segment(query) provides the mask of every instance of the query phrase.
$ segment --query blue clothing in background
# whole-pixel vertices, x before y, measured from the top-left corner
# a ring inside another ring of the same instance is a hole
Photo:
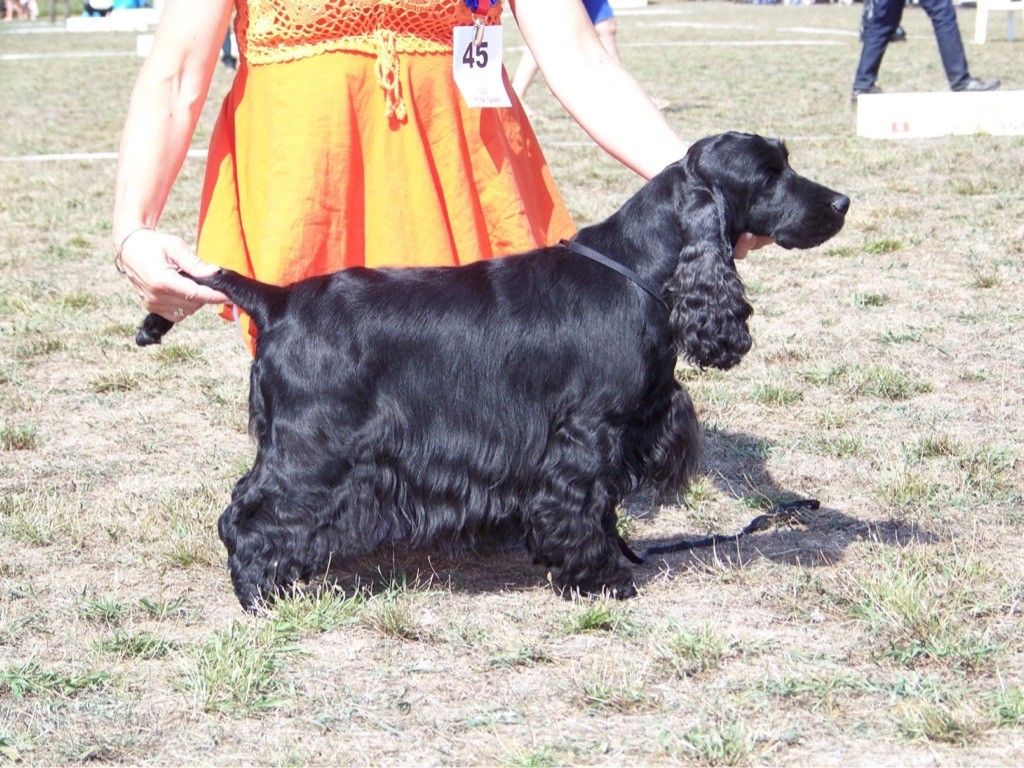
[[[613,18],[614,14],[610,5],[609,0],[582,0],[592,23],[596,24],[607,19]]]

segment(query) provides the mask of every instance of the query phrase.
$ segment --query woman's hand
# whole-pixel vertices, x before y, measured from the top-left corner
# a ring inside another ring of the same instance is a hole
[[[113,235],[118,267],[128,275],[144,307],[173,322],[183,319],[205,304],[226,301],[226,297],[179,274],[183,272],[199,277],[213,274],[216,268],[202,262],[180,238],[153,231],[184,161],[200,115],[205,104],[232,8],[232,0],[165,0],[151,51],[141,66],[133,91],[122,136],[116,176]]]
[[[761,248],[774,242],[771,237],[763,236],[756,236],[748,232],[741,234],[734,246],[734,260],[740,260],[745,259],[749,251],[756,250]]]
[[[144,308],[175,323],[191,315],[206,304],[230,302],[228,298],[220,292],[198,284],[187,277],[209,277],[216,273],[218,268],[199,259],[181,238],[148,229],[140,229],[131,233],[122,242],[117,261],[118,267],[128,276]]]

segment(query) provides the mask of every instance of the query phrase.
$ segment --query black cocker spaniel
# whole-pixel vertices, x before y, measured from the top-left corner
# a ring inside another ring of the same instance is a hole
[[[617,548],[616,507],[625,494],[645,486],[664,491],[684,488],[699,469],[701,433],[690,398],[673,374],[680,354],[697,365],[728,368],[737,364],[752,345],[746,322],[752,312],[733,261],[733,244],[742,232],[771,236],[783,248],[811,248],[840,231],[850,200],[792,171],[782,142],[732,132],[699,141],[602,223],[582,229],[573,242],[461,267],[375,270],[354,268],[279,288],[224,271],[201,282],[223,292],[253,317],[260,333],[251,372],[250,427],[259,449],[253,467],[237,483],[219,523],[236,595],[249,610],[300,580],[311,580],[334,564],[398,540],[422,547],[476,547],[522,541],[564,594],[606,592],[623,599],[636,594],[632,574]],[[150,314],[139,333],[139,344],[156,343],[171,323]]]

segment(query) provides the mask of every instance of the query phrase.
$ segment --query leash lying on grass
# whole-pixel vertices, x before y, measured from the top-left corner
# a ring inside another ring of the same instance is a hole
[[[744,537],[765,529],[773,524],[795,519],[799,521],[803,512],[818,510],[821,502],[814,499],[802,499],[778,504],[766,513],[755,518],[739,533],[728,535],[718,534],[703,538],[691,540],[683,539],[666,544],[647,547],[639,555],[616,533],[618,545],[623,555],[634,564],[645,564],[651,556],[671,553],[735,542]]]

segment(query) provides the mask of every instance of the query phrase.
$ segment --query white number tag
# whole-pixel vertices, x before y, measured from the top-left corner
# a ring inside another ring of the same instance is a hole
[[[460,26],[454,28],[453,50],[453,72],[455,81],[467,104],[470,108],[489,107],[510,107],[511,103],[505,87],[502,75],[502,25],[485,26]]]

